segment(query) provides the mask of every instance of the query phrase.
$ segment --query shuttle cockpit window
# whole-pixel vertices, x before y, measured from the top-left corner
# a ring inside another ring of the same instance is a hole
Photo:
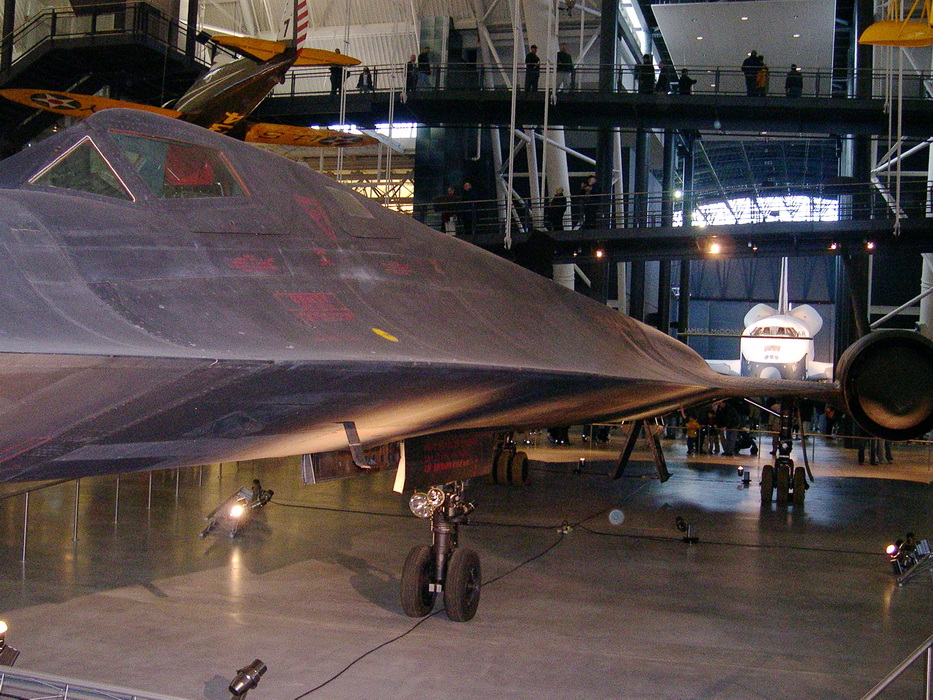
[[[204,198],[245,196],[246,190],[228,162],[220,151],[199,145],[120,132],[111,133],[126,157],[146,183],[150,191],[159,198]]]
[[[793,338],[797,338],[802,337],[802,333],[796,328],[781,326],[775,327],[759,327],[752,330],[749,335],[752,337]]]
[[[133,197],[113,168],[99,150],[90,137],[85,137],[74,146],[35,176],[29,180],[30,184],[41,186],[73,190],[125,200],[133,200]]]

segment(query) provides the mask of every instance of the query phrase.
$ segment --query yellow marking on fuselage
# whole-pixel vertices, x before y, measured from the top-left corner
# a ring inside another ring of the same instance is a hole
[[[377,328],[370,329],[377,335],[383,338],[392,342],[399,342],[399,339],[387,332]]]

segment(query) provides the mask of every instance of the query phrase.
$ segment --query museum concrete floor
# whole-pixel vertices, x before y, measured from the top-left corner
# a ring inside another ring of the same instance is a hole
[[[604,475],[619,446],[615,436],[608,450],[592,450],[576,437],[574,445],[557,449],[528,448],[534,460],[530,483],[524,489],[473,483],[467,493],[479,505],[460,541],[480,553],[484,582],[478,614],[470,623],[452,623],[438,604],[433,616],[418,621],[402,614],[398,591],[401,566],[411,545],[430,542],[427,526],[408,512],[406,499],[391,492],[391,473],[304,487],[296,470],[192,469],[154,474],[150,503],[148,474],[123,476],[118,493],[114,476],[81,480],[77,540],[73,541],[75,484],[67,483],[31,493],[25,553],[23,557],[23,496],[0,499],[0,616],[11,626],[6,640],[22,652],[16,667],[186,698],[225,699],[234,671],[259,657],[269,667],[250,699],[333,698],[787,698],[860,698],[933,632],[933,577],[928,573],[898,588],[883,551],[885,545],[910,530],[933,539],[933,447],[896,445],[891,467],[860,466],[840,441],[814,443],[814,481],[803,506],[761,506],[757,477],[768,456],[686,458],[683,441],[664,441],[672,477],[660,484],[649,461],[636,462],[614,483]],[[214,534],[199,539],[205,515],[224,497],[256,477],[276,492],[273,500],[237,538]],[[922,698],[923,663],[917,663],[882,698]],[[699,543],[686,544],[674,523],[678,515],[692,525]],[[750,466],[753,478],[747,487],[736,474],[737,465]],[[620,525],[608,519],[614,509],[625,515]],[[587,460],[582,474],[572,473],[582,455]],[[20,488],[7,483],[0,495]]]

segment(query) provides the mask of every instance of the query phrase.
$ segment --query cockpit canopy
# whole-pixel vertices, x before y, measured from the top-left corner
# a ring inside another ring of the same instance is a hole
[[[231,165],[220,151],[201,145],[119,131],[110,131],[110,136],[144,182],[150,196],[164,199],[226,197],[239,197],[246,195],[246,188]],[[125,200],[137,199],[131,188],[90,136],[86,136],[29,180],[34,185],[72,190]]]

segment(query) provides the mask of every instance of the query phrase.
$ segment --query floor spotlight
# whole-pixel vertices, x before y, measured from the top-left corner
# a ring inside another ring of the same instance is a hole
[[[229,690],[234,698],[239,698],[244,697],[248,691],[256,687],[261,677],[267,671],[267,667],[260,659],[255,659],[251,664],[239,670],[230,685]]]
[[[8,629],[7,625],[4,621],[0,620],[0,666],[13,666],[20,653],[20,652],[5,642],[5,635]]]
[[[690,525],[682,516],[677,516],[675,519],[675,525],[678,531],[685,534],[681,541],[690,544],[695,544],[699,541],[699,537],[695,533],[693,525]]]

